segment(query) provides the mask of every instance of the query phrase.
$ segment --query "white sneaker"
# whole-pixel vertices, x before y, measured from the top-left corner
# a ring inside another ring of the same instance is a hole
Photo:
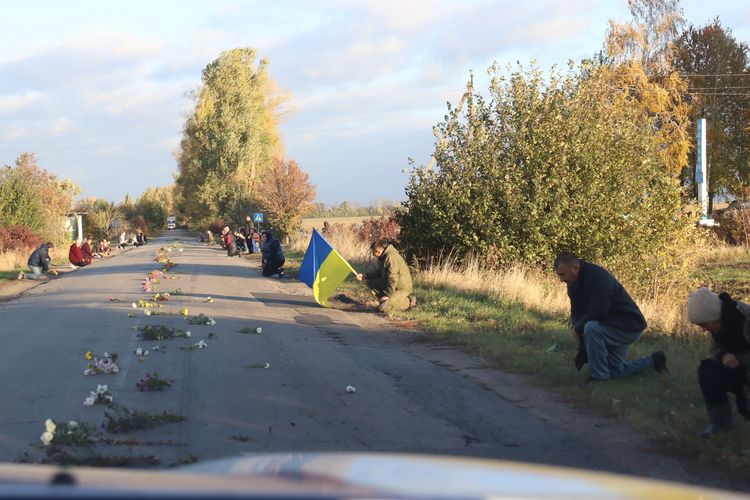
[[[24,280],[26,277],[24,272],[20,272],[18,276],[17,277],[18,280]]]
[[[78,268],[73,264],[71,263],[70,262],[69,267],[74,270]]]

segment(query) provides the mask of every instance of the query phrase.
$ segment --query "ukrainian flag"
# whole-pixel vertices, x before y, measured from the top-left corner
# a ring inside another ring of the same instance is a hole
[[[328,307],[327,300],[350,273],[357,273],[350,264],[314,229],[304,258],[299,271],[299,279],[312,288],[315,300],[324,307]]]

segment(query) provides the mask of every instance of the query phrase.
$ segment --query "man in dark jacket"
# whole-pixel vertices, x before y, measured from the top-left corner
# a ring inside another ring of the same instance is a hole
[[[27,263],[32,273],[28,273],[21,272],[18,276],[18,280],[25,279],[40,280],[50,272],[49,267],[50,262],[49,249],[55,247],[51,241],[40,245],[30,256]]]
[[[278,274],[280,279],[284,277],[283,265],[285,264],[285,257],[280,243],[273,235],[271,231],[267,230],[261,233],[261,250],[262,256],[263,276],[268,277]]]
[[[574,337],[580,340],[589,364],[590,381],[599,381],[626,376],[651,366],[658,371],[666,370],[666,356],[660,351],[634,361],[625,361],[630,344],[638,340],[647,326],[645,319],[638,307],[621,284],[606,270],[599,266],[580,260],[571,253],[565,252],[558,255],[554,264],[555,271],[562,282],[566,283],[571,305],[571,317]],[[580,371],[579,363],[583,353],[579,352],[576,365]]]
[[[750,305],[733,300],[726,292],[718,295],[704,286],[692,293],[687,304],[689,320],[712,335],[711,358],[702,360],[698,369],[698,380],[704,399],[709,419],[709,425],[699,436],[708,437],[731,428],[732,424],[732,411],[727,393],[735,394],[738,412],[745,418],[750,420]]]
[[[413,285],[410,270],[404,259],[395,247],[384,240],[371,243],[371,254],[378,259],[378,268],[373,272],[367,273],[366,275],[358,274],[357,279],[365,282],[370,289],[374,292],[379,301],[378,310],[381,312],[404,311],[416,305],[416,299],[412,294]]]

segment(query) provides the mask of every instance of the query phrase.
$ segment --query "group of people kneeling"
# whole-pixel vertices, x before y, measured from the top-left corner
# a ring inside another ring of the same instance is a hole
[[[647,325],[645,318],[638,307],[621,284],[604,268],[579,259],[570,252],[558,254],[554,264],[556,275],[566,284],[571,306],[572,333],[580,343],[574,366],[580,371],[585,363],[589,363],[589,382],[598,382],[626,376],[650,367],[659,372],[667,370],[666,355],[660,350],[640,359],[626,360],[629,346],[640,338]],[[705,438],[732,427],[732,412],[728,394],[734,394],[738,411],[745,418],[750,420],[750,305],[735,301],[727,293],[717,294],[706,287],[701,287],[691,294],[687,302],[688,320],[712,335],[711,357],[701,361],[698,370],[698,381],[704,400],[710,424],[700,435]]]
[[[103,238],[95,242],[90,235],[87,235],[80,245],[77,240],[73,241],[69,249],[68,257],[71,268],[80,268],[91,264],[94,259],[108,257],[112,250],[110,242],[107,238]],[[21,271],[18,275],[17,279],[21,280],[25,279],[38,280],[45,278],[49,274],[57,274],[54,270],[50,270],[51,258],[48,251],[54,247],[53,242],[44,242],[29,257],[27,264],[31,272],[28,273]]]
[[[245,226],[232,231],[228,225],[223,227],[220,237],[221,246],[226,250],[229,257],[240,257],[244,254],[261,253],[262,274],[266,277],[277,276],[282,279],[285,275],[283,267],[285,263],[285,257],[280,241],[273,236],[272,231],[266,230],[259,232],[255,229],[250,216],[247,216]],[[209,229],[204,236],[209,245],[214,243],[214,236]],[[202,234],[200,240],[204,239]]]

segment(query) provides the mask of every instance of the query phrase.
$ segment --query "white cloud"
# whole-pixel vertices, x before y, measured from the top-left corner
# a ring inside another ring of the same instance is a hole
[[[30,90],[19,94],[8,94],[4,95],[0,94],[0,114],[17,111],[28,106],[37,101],[42,97],[42,93],[34,90]]]

